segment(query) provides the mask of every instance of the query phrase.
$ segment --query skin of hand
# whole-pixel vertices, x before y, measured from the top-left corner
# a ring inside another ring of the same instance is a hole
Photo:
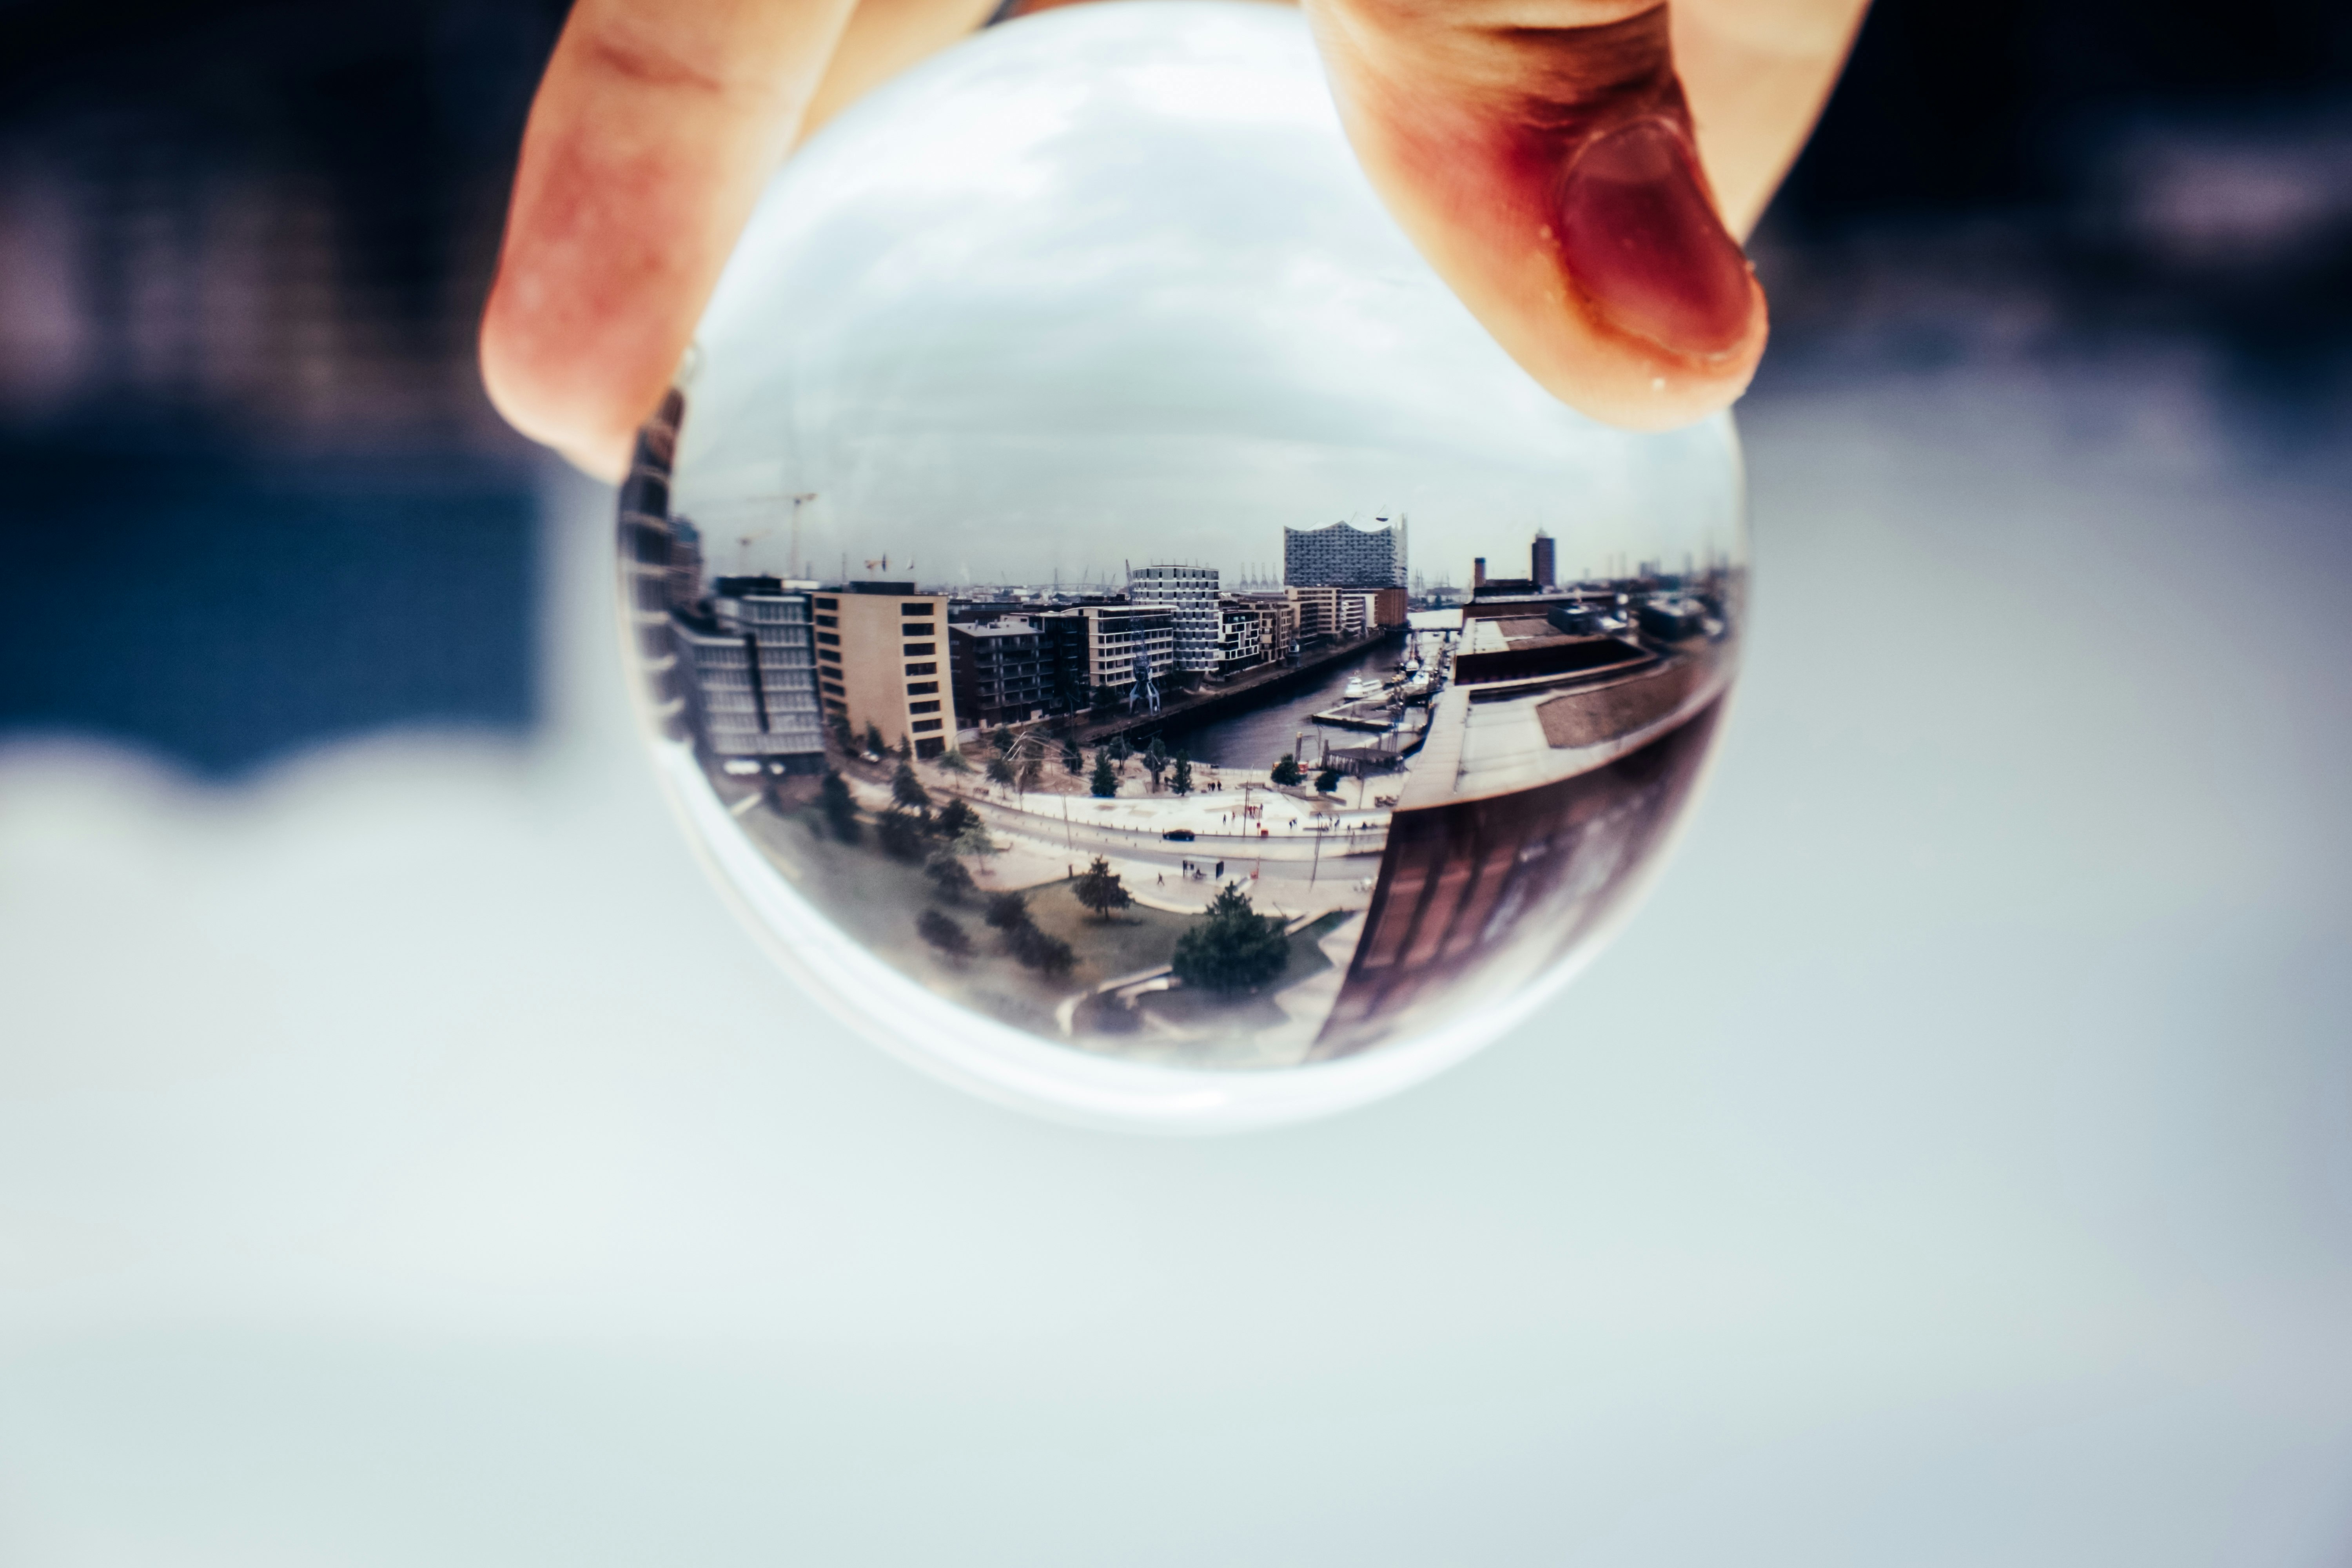
[[[1415,245],[1503,348],[1555,396],[1595,418],[1635,428],[1669,428],[1727,406],[1745,388],[1765,347],[1766,302],[1738,247],[1804,142],[1843,62],[1867,0],[1303,0],[1348,135],[1374,187]],[[526,127],[499,264],[481,327],[481,365],[491,401],[515,426],[597,476],[619,476],[634,433],[667,388],[722,266],[769,175],[799,141],[868,89],[982,26],[992,0],[577,0],[550,63]]]

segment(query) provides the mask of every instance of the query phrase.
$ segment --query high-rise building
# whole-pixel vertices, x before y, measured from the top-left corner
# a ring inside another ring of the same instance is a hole
[[[1556,542],[1547,531],[1538,529],[1534,536],[1531,548],[1531,578],[1539,588],[1548,589],[1557,586]]]
[[[1408,581],[1406,521],[1402,515],[1393,521],[1380,518],[1376,529],[1360,529],[1343,521],[1311,530],[1284,529],[1286,584],[1367,589],[1405,585]]]
[[[1231,678],[1266,661],[1269,616],[1265,610],[1228,595],[1219,601],[1220,629],[1214,674],[1218,679]]]
[[[710,755],[724,758],[758,758],[796,773],[821,768],[824,743],[811,630],[811,595],[767,575],[720,578],[708,615],[674,610],[670,626],[696,732]]]
[[[1297,634],[1300,643],[1308,644],[1328,640],[1340,636],[1340,590],[1334,586],[1291,586],[1285,592],[1295,611]]]
[[[869,727],[879,731],[887,746],[910,741],[918,757],[940,756],[951,742],[958,724],[945,654],[946,602],[943,596],[916,594],[912,582],[851,582],[843,590],[820,593],[814,599],[814,637],[823,703],[827,715],[847,718],[853,732],[861,737]]]
[[[671,520],[671,537],[667,573],[667,595],[669,607],[675,611],[694,611],[700,600],[704,557],[699,531],[689,520],[681,517]]]
[[[1206,673],[1215,669],[1220,632],[1218,572],[1214,568],[1155,564],[1129,570],[1128,589],[1130,604],[1167,607],[1173,612],[1173,661],[1178,670]]]

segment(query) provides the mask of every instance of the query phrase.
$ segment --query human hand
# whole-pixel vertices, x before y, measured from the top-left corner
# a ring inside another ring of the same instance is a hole
[[[1734,237],[1751,226],[1803,142],[1841,67],[1865,0],[1304,0],[1349,139],[1375,188],[1414,243],[1502,347],[1556,396],[1594,417],[1638,428],[1667,428],[1727,406],[1746,387],[1765,345],[1766,304]],[[524,138],[500,262],[481,329],[482,368],[491,400],[516,426],[594,474],[618,475],[635,431],[666,390],[723,264],[771,172],[799,140],[869,88],[982,24],[992,0],[577,0],[542,81]]]

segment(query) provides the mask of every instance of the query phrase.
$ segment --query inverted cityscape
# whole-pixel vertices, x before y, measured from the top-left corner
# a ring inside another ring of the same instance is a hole
[[[1271,1068],[1347,1057],[1443,1024],[1450,1007],[1530,981],[1587,940],[1623,898],[1691,790],[1732,674],[1745,572],[1729,559],[1587,563],[1563,575],[1558,539],[1538,530],[1506,567],[1475,560],[1465,586],[1412,573],[1405,516],[1283,529],[1280,581],[1228,580],[1214,564],[1131,562],[1121,584],[945,586],[889,574],[887,559],[832,580],[711,570],[697,524],[670,511],[670,465],[687,404],[676,392],[644,432],[620,504],[622,588],[647,700],[663,736],[691,752],[739,828],[810,903],[904,974],[965,1006],[1051,1041],[1130,1059],[1210,1068]]]

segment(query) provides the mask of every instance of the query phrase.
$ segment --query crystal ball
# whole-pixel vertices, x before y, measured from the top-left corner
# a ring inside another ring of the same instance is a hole
[[[1390,220],[1349,154],[1303,21],[1287,7],[1139,0],[1052,11],[988,29],[871,94],[814,136],[772,179],[732,257],[620,497],[620,583],[626,633],[658,773],[719,884],[803,987],[882,1045],[985,1095],[1072,1120],[1160,1131],[1244,1129],[1336,1111],[1419,1080],[1530,1016],[1602,942],[1658,863],[1708,757],[1735,668],[1747,567],[1739,456],[1728,419],[1642,436],[1601,426],[1551,400],[1495,345]]]

